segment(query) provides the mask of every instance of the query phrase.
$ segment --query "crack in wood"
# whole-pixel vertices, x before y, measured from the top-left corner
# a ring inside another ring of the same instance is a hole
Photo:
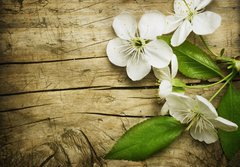
[[[40,167],[44,167],[53,157],[54,159],[55,154],[55,153],[51,155],[44,160],[39,166]]]
[[[61,59],[53,60],[37,61],[23,61],[13,62],[15,61],[9,62],[4,62],[0,63],[0,66],[7,65],[11,65],[11,64],[15,65],[20,64],[32,64],[49,63],[57,62],[72,61],[78,60],[91,59],[104,58],[107,56],[100,56],[96,57],[88,57],[82,58],[78,57],[69,59]],[[74,51],[78,51],[78,50],[87,48],[93,46],[106,42],[110,41],[113,38],[109,38],[111,39],[107,39],[102,41],[97,42],[84,46],[81,47],[68,50],[62,50],[62,48],[61,47],[57,49],[57,50],[61,49],[61,53],[57,53],[57,55],[61,55],[73,52]]]
[[[92,57],[78,58],[64,59],[58,60],[54,60],[38,61],[34,61],[18,62],[8,62],[0,63],[0,66],[11,65],[18,65],[31,64],[35,64],[50,63],[65,62],[71,61],[84,60],[93,59],[106,58],[106,56],[101,56],[99,57]]]
[[[85,133],[81,130],[80,131],[84,137],[88,144],[91,151],[91,161],[93,165],[95,162],[102,167],[103,159],[102,159],[98,157],[96,152],[93,146]]]
[[[42,90],[30,91],[11,93],[1,94],[0,92],[0,97],[3,96],[11,96],[15,95],[30,94],[35,93],[52,92],[64,91],[81,90],[87,89],[102,90],[131,90],[148,89],[158,89],[158,86],[143,86],[133,87],[135,86],[131,87],[130,86],[128,87],[119,87],[103,86],[91,86],[89,87],[80,87],[68,88],[58,89],[54,89]]]
[[[36,105],[19,108],[15,108],[6,110],[0,110],[0,113],[9,112],[11,112],[23,110],[33,108],[39,107],[52,105],[54,103],[50,103],[46,104]]]
[[[105,113],[91,112],[80,112],[82,113],[77,113],[79,114],[94,115],[104,116],[113,117],[129,118],[150,118],[155,117],[150,115],[142,116],[134,115],[120,114],[109,114]]]
[[[158,86],[137,86],[131,85],[133,86],[118,87],[114,87],[107,85],[101,85],[103,86],[98,86],[74,87],[70,88],[52,89],[40,90],[16,92],[14,93],[0,93],[0,97],[19,95],[28,94],[38,93],[51,92],[71,91],[76,90],[84,90],[88,89],[101,90],[133,90],[150,89],[157,89],[160,87]],[[128,97],[130,98],[134,98],[149,99],[154,99],[158,97]],[[187,85],[193,85],[195,86],[200,85],[204,85],[200,83],[190,83]],[[236,79],[238,80],[233,80],[233,82],[237,82],[240,80]],[[213,82],[208,82],[208,84],[215,83]],[[207,85],[206,82],[205,84]]]
[[[78,90],[91,89],[97,89],[97,90],[101,88],[105,88],[108,86],[94,86],[90,87],[78,87],[70,88],[56,89],[40,90],[32,91],[18,92],[14,93],[10,93],[2,94],[0,92],[0,97],[3,96],[9,96],[18,95],[27,94],[38,93],[51,92],[66,91]]]
[[[62,117],[50,117],[52,118],[48,117],[48,118],[42,119],[35,121],[22,124],[8,127],[4,128],[1,128],[0,131],[3,130],[7,130],[16,128],[20,128],[20,127],[34,124],[43,122],[48,121],[49,121],[60,118]]]

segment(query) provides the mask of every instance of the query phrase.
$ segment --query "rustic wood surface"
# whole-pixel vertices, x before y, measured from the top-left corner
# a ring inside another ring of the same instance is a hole
[[[108,61],[105,51],[107,42],[115,36],[111,26],[114,17],[123,11],[130,11],[139,18],[146,10],[160,10],[166,14],[172,11],[172,0],[54,0],[0,0],[0,166],[7,167],[21,166],[25,167],[30,166],[78,166],[82,167],[95,166],[106,166],[113,167],[136,166],[162,167],[171,166],[185,167],[187,166],[212,167],[227,166],[227,162],[218,143],[208,145],[195,141],[186,133],[166,149],[143,162],[115,161],[108,161],[103,159],[104,155],[108,152],[116,141],[127,129],[149,117],[157,115],[161,107],[158,102],[156,80],[152,73],[140,82],[133,82],[128,79],[124,68],[120,68],[113,65]],[[222,17],[222,26],[212,35],[206,37],[208,43],[214,51],[218,52],[224,47],[228,56],[238,56],[240,52],[240,27],[239,20],[240,0],[215,0],[207,9],[219,13]],[[216,88],[197,90],[188,90],[188,94],[199,94],[209,98]],[[192,35],[192,41],[198,43],[198,38]],[[235,84],[239,87],[240,82],[236,80]],[[217,105],[219,98],[213,103]],[[198,82],[197,80],[193,81],[185,80],[189,82]]]

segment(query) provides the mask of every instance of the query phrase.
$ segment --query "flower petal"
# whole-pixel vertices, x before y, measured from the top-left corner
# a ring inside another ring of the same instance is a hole
[[[210,3],[213,1],[211,0],[198,0],[199,2],[196,7],[196,10],[200,10],[204,8]]]
[[[124,45],[125,47],[128,43],[128,42],[119,38],[115,38],[115,39],[110,40],[107,45],[107,50],[106,48],[107,55],[111,63],[112,63],[118,66],[123,67],[127,65],[127,60],[128,62],[129,57],[125,55],[126,54],[122,51],[125,49]]]
[[[198,111],[197,112],[201,113],[208,119],[214,119],[218,117],[218,116],[217,112],[215,108],[208,100],[201,96],[198,96],[197,94],[196,98],[198,107]]]
[[[208,11],[201,13],[194,16],[192,22],[194,34],[195,33],[199,35],[205,35],[213,33],[221,24],[221,16],[215,13]]]
[[[172,85],[170,81],[166,80],[162,80],[159,87],[159,97],[162,98],[166,98],[172,91]]]
[[[199,122],[194,123],[190,129],[190,133],[193,138],[202,142],[203,141],[208,144],[216,142],[218,139],[217,131],[216,130],[211,123],[207,122],[207,121],[202,120],[201,122]],[[202,123],[205,125],[200,125]],[[205,121],[203,122],[202,121]]]
[[[183,22],[184,17],[183,17],[176,15],[169,15],[171,16],[166,16],[166,24],[164,34],[166,34],[170,33],[175,30],[176,30],[179,25]]]
[[[165,17],[161,12],[155,11],[157,12],[151,12],[144,14],[141,18],[139,22],[139,29],[140,37],[144,39],[151,39],[153,40],[157,38],[155,37],[162,35],[164,32],[166,21],[165,22]]]
[[[134,80],[132,81],[136,81],[140,80],[146,76],[151,70],[151,65],[145,60],[141,58],[137,60],[136,60],[132,58],[128,61],[127,66],[127,73],[130,79]]]
[[[153,68],[154,76],[155,74],[156,78],[160,80],[160,81],[165,80],[171,81],[169,80],[171,80],[170,71],[169,67],[167,66],[168,67],[160,68]]]
[[[228,120],[221,117],[217,117],[216,119],[212,120],[211,121],[215,127],[226,131],[234,131],[238,129],[238,125]]]
[[[173,53],[171,48],[167,43],[162,40],[156,40],[149,42],[146,46],[144,52],[145,50],[145,57],[148,62],[154,67],[158,68],[162,68],[168,66],[170,62],[171,58],[172,60],[172,55]]]
[[[137,23],[135,17],[128,13],[122,13],[114,18],[113,25],[112,25],[115,32],[118,37],[126,40],[130,40],[130,39],[134,38],[137,30]]]
[[[160,114],[161,115],[167,115],[169,112],[169,108],[167,103],[164,103],[161,109]]]
[[[192,31],[192,27],[191,23],[187,20],[185,20],[178,28],[174,33],[171,40],[171,45],[174,46],[178,46],[183,43],[191,32]]]
[[[171,66],[171,75],[172,79],[175,78],[176,74],[177,76],[178,68],[178,63],[177,58],[175,54],[172,55]]]
[[[194,105],[194,100],[189,97],[179,93],[172,93],[166,97],[166,103],[168,104],[169,108],[170,115],[174,117],[174,118],[178,120],[182,123],[187,123],[188,121],[188,117],[189,113],[193,113],[191,111]]]
[[[183,16],[187,16],[189,12],[189,10],[187,6],[184,2],[183,0],[175,0],[174,3],[174,10],[176,14]],[[188,5],[192,12],[194,9],[194,1],[196,0],[186,0],[186,1]]]

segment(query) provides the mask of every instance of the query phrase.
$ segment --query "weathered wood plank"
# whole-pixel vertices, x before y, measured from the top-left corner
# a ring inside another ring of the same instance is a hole
[[[50,2],[47,6],[36,9],[36,4],[26,2],[26,6],[24,12],[16,14],[1,14],[1,27],[5,28],[1,32],[1,55],[0,63],[15,62],[31,62],[60,60],[96,57],[101,57],[105,56],[105,48],[108,40],[114,38],[114,34],[111,27],[113,17],[120,13],[121,11],[128,10],[139,16],[144,12],[142,11],[164,9],[165,13],[172,10],[171,4],[169,1],[157,2],[137,2],[120,3],[111,1],[103,3],[84,2],[88,4],[82,6],[83,10],[72,9],[68,9],[68,7],[73,7],[78,8],[78,2],[75,1],[71,2],[57,2],[59,3]],[[233,3],[228,6],[226,2],[222,1],[216,1],[208,8],[222,15],[223,21],[222,25],[217,32],[212,35],[208,36],[210,46],[216,47],[215,50],[218,51],[225,46],[227,55],[237,55],[240,51],[238,46],[240,30],[238,12],[240,4],[237,2]],[[30,4],[29,12],[26,12],[27,8]],[[111,6],[112,6],[111,10],[106,10]],[[39,50],[36,52],[36,47]],[[139,8],[142,10],[137,10]]]
[[[13,142],[5,144],[2,150],[8,150],[12,147],[18,148],[19,150],[13,153],[6,152],[5,155],[6,159],[5,163],[18,166],[38,166],[44,162],[51,155],[55,156],[52,160],[56,161],[54,165],[53,162],[47,162],[52,164],[52,166],[57,166],[65,161],[74,166],[76,165],[76,160],[79,163],[97,164],[96,160],[89,162],[88,161],[93,155],[91,148],[94,145],[94,152],[100,161],[101,159],[104,166],[130,166],[135,164],[138,166],[158,166],[163,167],[167,165],[184,167],[193,164],[196,166],[214,166],[218,167],[227,165],[221,152],[219,152],[220,147],[218,142],[212,145],[207,145],[193,140],[187,133],[182,136],[168,148],[144,162],[137,163],[125,161],[108,161],[104,162],[101,158],[104,156],[104,152],[108,151],[120,136],[118,135],[125,131],[122,127],[130,122],[138,123],[140,119],[136,120],[131,119],[131,121],[126,118],[122,120],[112,118],[108,119],[105,117],[96,117],[98,118],[91,117],[92,122],[86,117],[77,121],[88,119],[88,125],[91,126],[93,125],[97,128],[89,130],[81,126],[84,122],[77,128],[69,128],[59,131],[54,126],[59,123],[55,121],[46,126],[40,126],[36,127],[32,126],[27,127],[27,135],[30,137],[24,140],[18,140],[18,134]],[[53,131],[57,134],[48,135],[48,141],[42,138],[45,134],[49,128],[49,132]],[[39,130],[40,127],[45,130],[31,137],[28,133],[34,133]],[[29,148],[23,152],[21,151],[22,145]],[[105,126],[104,126],[96,122],[100,118]],[[66,156],[59,156],[55,154],[63,154]],[[113,127],[110,131],[109,126]],[[88,143],[86,141],[85,137],[87,137]],[[187,149],[186,146],[187,146],[192,149]],[[54,128],[54,131],[50,128]],[[84,133],[84,137],[81,133]],[[90,142],[91,146],[89,146]],[[32,165],[25,165],[30,164]]]
[[[113,65],[109,62],[108,58],[99,58],[85,59],[65,61],[55,62],[42,63],[18,64],[6,64],[1,66],[0,71],[0,95],[18,94],[25,93],[36,92],[57,91],[71,89],[101,88],[121,88],[125,87],[128,88],[153,87],[157,87],[157,80],[152,73],[151,73],[142,80],[137,82],[132,82],[127,76],[125,68],[117,67]],[[179,74],[179,77],[183,79],[187,83],[195,83],[199,80],[190,80],[185,78]]]
[[[39,149],[47,145],[43,144],[47,141],[54,143],[59,140],[59,136],[65,133],[66,129],[72,128],[76,128],[83,131],[87,135],[99,157],[103,156],[111,147],[117,138],[133,125],[140,122],[147,116],[152,116],[156,115],[160,109],[161,105],[157,104],[156,93],[157,89],[140,89],[138,90],[81,90],[40,93],[32,93],[0,97],[0,116],[1,120],[0,133],[1,131],[0,139],[3,150],[13,150],[16,148],[23,151],[22,153],[28,156],[28,152],[35,148]],[[193,157],[187,159],[183,166],[196,161],[200,164],[205,161],[203,154],[205,154],[208,159],[207,163],[211,166],[218,166],[224,162],[218,162],[219,159],[223,160],[219,151],[219,144],[208,145],[195,141],[187,135],[185,135],[169,148],[143,163],[152,166],[158,164],[164,166],[168,164],[176,165],[180,160],[184,160],[189,155]],[[199,94],[209,98],[217,88],[203,89],[192,90],[187,94]],[[16,153],[5,153],[8,158],[13,156],[17,159]],[[191,150],[185,149],[187,145],[195,145]],[[43,162],[37,159],[32,162],[37,163]],[[166,161],[167,157],[172,157],[171,161]],[[114,162],[106,162],[110,164],[114,164]],[[240,82],[235,84],[239,87]]]
[[[44,149],[44,144],[54,143],[60,139],[64,132],[72,128],[81,130],[85,133],[99,157],[103,157],[108,149],[109,150],[119,137],[125,132],[125,128],[128,128],[135,124],[140,122],[142,119],[124,117],[120,119],[119,118],[99,116],[83,116],[73,115],[69,117],[69,114],[68,117],[56,118],[49,119],[44,121],[16,128],[15,130],[9,130],[8,135],[1,137],[2,145],[3,150],[16,150],[14,154],[7,152],[5,156],[12,159],[13,163],[18,157],[17,155],[21,153],[21,151],[17,151],[16,148],[22,151],[23,155],[29,152],[30,156],[34,153],[36,148]],[[217,166],[224,165],[225,163],[221,153],[219,150],[219,144],[209,145],[195,141],[187,134],[180,138],[167,149],[144,162],[150,166],[167,166],[165,165],[179,166],[179,161],[182,162],[180,166],[187,166],[194,163],[197,166]],[[23,156],[22,157],[26,163],[39,163],[43,162],[43,160],[39,162],[36,156],[31,162],[30,159]],[[71,159],[75,157],[80,158],[75,156],[78,154],[69,155]],[[192,148],[190,150],[185,147],[187,146]],[[81,150],[79,154],[85,154]],[[21,131],[21,133],[16,133],[16,131]],[[84,158],[89,158],[86,154]],[[117,162],[117,166],[122,162]],[[72,119],[71,123],[68,119]],[[22,150],[22,146],[26,149]],[[40,156],[44,156],[44,154],[40,154]],[[69,141],[74,142],[74,139]],[[78,140],[82,140],[80,137]],[[65,143],[69,145],[69,142]],[[75,161],[71,161],[72,164]]]
[[[81,113],[87,115],[92,113],[94,115],[101,114],[121,116],[123,117],[128,115],[133,116],[139,117],[143,116],[152,116],[157,115],[160,109],[158,102],[156,89],[145,89],[123,90],[100,90],[87,89],[83,90],[57,91],[41,93],[34,93],[19,95],[0,97],[0,114],[2,119],[5,118],[7,119],[0,121],[5,122],[4,126],[0,126],[2,128],[8,128],[15,127],[22,124],[26,124],[32,121],[44,120],[46,117],[64,117],[65,114],[69,112],[69,114],[77,114],[81,115]],[[12,121],[7,121],[9,119]]]
[[[24,119],[18,119],[17,115],[23,113],[26,115],[35,113],[37,117],[36,121],[44,119],[47,114],[51,117],[55,117],[62,116],[65,112],[65,110],[69,110],[73,113],[83,113],[87,114],[89,113],[117,115],[122,116],[126,115],[135,116],[151,116],[158,115],[159,110],[160,112],[161,105],[159,105],[161,102],[158,96],[158,89],[154,88],[150,88],[145,89],[141,88],[134,89],[116,88],[111,89],[99,88],[85,88],[87,89],[71,90],[65,90],[42,92],[29,93],[14,95],[4,96],[0,96],[0,115],[7,117],[11,116],[13,120],[21,122]],[[186,93],[191,96],[195,96],[196,94],[201,95],[209,99],[214,93],[222,84],[220,84],[211,88],[195,89],[186,89]],[[216,107],[221,97],[221,95],[214,100],[214,104]],[[240,81],[234,82],[235,87],[240,89]],[[59,112],[53,113],[51,111],[56,109]]]
[[[11,133],[14,137],[15,132],[21,128],[25,129],[17,137],[18,139],[25,138],[25,133],[28,133],[27,129],[33,125],[36,129],[38,125],[46,124],[47,127],[51,121],[59,123],[53,127],[61,129],[64,126],[69,127],[74,126],[78,127],[79,126],[85,127],[90,129],[93,127],[88,125],[88,121],[91,121],[91,117],[105,117],[108,119],[112,118],[127,119],[138,119],[140,120],[145,117],[158,115],[161,107],[158,103],[160,99],[156,98],[157,89],[147,89],[125,90],[76,90],[42,93],[33,93],[0,97],[0,118],[1,120],[0,131],[8,131],[8,137]],[[197,94],[209,98],[220,86],[209,89],[200,89],[188,90],[187,93],[193,96]],[[219,97],[213,101],[217,104],[220,98]],[[239,89],[240,81],[236,83]],[[53,131],[48,131],[51,133],[56,133]],[[80,122],[79,119],[83,119]],[[44,138],[47,136],[41,136]],[[110,126],[112,130],[112,126]]]
[[[13,150],[17,151],[13,154],[9,153],[4,156],[12,158],[13,162],[19,157],[17,155],[21,153],[15,149],[21,150],[24,155],[28,153],[32,155],[36,148],[44,149],[44,143],[49,144],[49,143],[58,141],[65,131],[74,127],[81,130],[85,133],[95,150],[98,156],[103,157],[108,149],[109,150],[119,137],[125,132],[125,127],[126,129],[139,122],[144,119],[129,118],[127,117],[120,118],[97,116],[89,116],[69,115],[66,117],[49,119],[34,124],[30,124],[13,129],[9,129],[6,136],[1,136],[2,146],[3,150]],[[179,160],[183,161],[181,166],[185,166],[193,163],[199,166],[204,162],[210,166],[220,166],[217,164],[222,164],[222,156],[219,150],[219,144],[209,145],[195,141],[188,135],[184,135],[176,142],[167,149],[145,162],[151,166],[163,166],[171,164],[173,167],[179,164]],[[29,158],[22,156],[26,163],[27,162],[39,163],[44,161],[43,160],[39,162],[37,156],[31,162]],[[71,155],[70,153],[69,157],[73,159],[77,155]],[[186,149],[186,145],[192,148],[191,150]],[[81,150],[78,154],[84,154]],[[84,158],[89,158],[86,154]],[[74,142],[74,139],[69,141]],[[44,153],[39,155],[44,156]],[[22,133],[15,133],[20,131]],[[83,140],[80,137],[79,140]],[[69,142],[65,143],[69,145]],[[24,147],[24,150],[21,148]],[[71,161],[72,164],[74,161]]]
[[[0,94],[4,94],[34,91],[42,91],[64,89],[84,88],[93,87],[130,87],[147,86],[151,86],[155,85],[156,80],[153,75],[149,75],[143,80],[139,82],[134,82],[134,85],[127,76],[125,68],[120,68],[113,65],[109,62],[107,58],[99,58],[97,59],[86,59],[80,60],[59,62],[49,63],[25,64],[11,65],[5,65],[0,68]]]
[[[114,33],[111,27],[113,17],[123,11],[130,11],[139,18],[146,10],[161,10],[166,14],[172,10],[172,0],[153,0],[149,1],[141,0],[134,1],[128,0],[115,1],[111,0],[71,0],[67,1],[61,0],[50,1],[44,0],[19,0],[0,1],[0,118],[0,166],[110,166],[164,166],[209,166],[213,167],[226,166],[226,162],[219,144],[208,145],[195,141],[186,133],[168,148],[162,152],[143,162],[115,161],[106,161],[102,159],[116,141],[126,130],[150,116],[157,115],[161,107],[158,103],[155,79],[151,73],[142,82],[132,82],[128,79],[124,68],[113,66],[108,60],[105,53],[106,42],[115,37]],[[213,34],[206,37],[207,41],[216,52],[220,51],[223,46],[226,50],[227,55],[236,57],[239,53],[240,33],[239,17],[240,0],[219,1],[215,0],[207,9],[222,14],[222,26]],[[191,95],[198,94],[208,98],[212,95],[215,88],[210,89],[188,90],[187,93]],[[198,43],[198,38],[192,35],[192,41]],[[219,97],[213,101],[216,106],[220,99]],[[235,85],[240,86],[239,80]]]

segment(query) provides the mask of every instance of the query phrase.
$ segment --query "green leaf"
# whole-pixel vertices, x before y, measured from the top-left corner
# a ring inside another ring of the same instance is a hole
[[[186,84],[181,80],[177,78],[173,78],[175,79],[172,79],[172,85],[176,87],[182,87],[182,88],[186,87]]]
[[[222,50],[221,48],[220,55],[221,56],[223,56],[225,52],[225,48],[223,48]]]
[[[223,150],[225,154],[228,159],[232,159],[237,152],[240,151],[240,91],[236,90],[232,85],[230,85],[226,93],[222,99],[219,106],[218,111],[220,116],[225,118],[237,124],[239,128],[238,129],[237,131],[233,132],[227,132],[220,130],[219,129],[219,134],[220,140]]]
[[[180,135],[183,130],[183,126],[178,121],[171,117],[162,116],[160,117],[154,117],[134,126],[127,131],[117,142],[113,147],[111,151],[106,155],[105,159],[128,160],[133,160],[135,161],[144,160],[149,157],[153,154],[162,149],[166,147],[170,144]]]
[[[185,93],[185,89],[182,87],[177,87],[173,86],[173,88],[172,92],[180,93],[184,94],[182,93]]]
[[[187,41],[186,40],[183,44],[177,47],[173,47],[173,51],[176,55],[178,59],[179,67],[179,71],[186,76],[192,78],[201,79],[205,80],[220,76],[224,76],[223,75],[220,69],[214,61],[202,50],[198,47],[191,43]],[[162,37],[158,37],[158,39],[161,39],[170,44],[170,42],[171,36],[160,36]]]

